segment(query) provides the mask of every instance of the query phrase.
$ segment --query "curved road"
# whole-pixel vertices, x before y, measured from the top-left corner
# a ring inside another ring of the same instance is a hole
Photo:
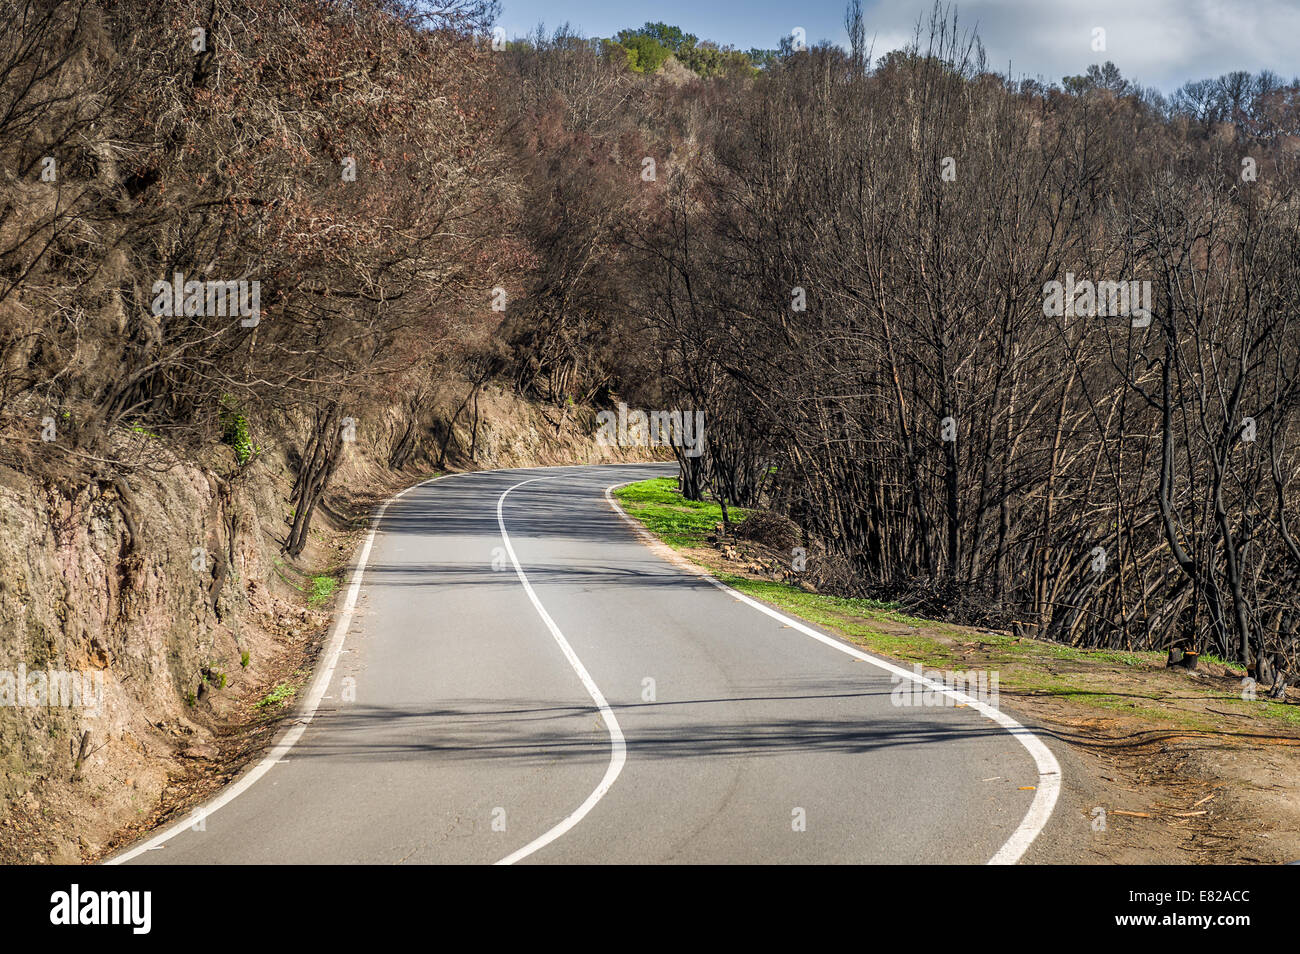
[[[958,862],[1015,861],[1051,810],[1051,799],[1030,790],[1046,780],[1023,741],[972,708],[908,708],[891,706],[892,676],[739,601],[733,594],[657,556],[604,498],[609,485],[676,472],[673,466],[643,464],[467,473],[421,484],[389,503],[373,536],[349,625],[321,655],[319,710],[260,764],[205,806],[202,825],[178,824],[112,859],[134,863],[539,863]],[[330,672],[331,648],[342,647]]]

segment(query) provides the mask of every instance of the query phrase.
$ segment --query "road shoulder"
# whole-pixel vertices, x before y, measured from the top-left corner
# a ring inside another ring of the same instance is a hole
[[[1065,782],[1053,818],[1025,855],[1026,862],[1127,864],[1280,863],[1300,858],[1300,807],[1292,797],[1300,771],[1300,697],[1284,703],[1242,698],[1241,673],[1219,662],[1203,662],[1193,671],[1166,668],[1163,656],[1153,653],[1093,652],[1007,633],[914,618],[875,601],[844,599],[812,592],[796,583],[785,552],[723,532],[717,508],[665,497],[663,481],[648,481],[613,491],[620,505],[647,531],[658,554],[691,571],[711,575],[742,593],[887,660],[928,672],[997,673],[1001,707],[1049,740],[1062,765]]]

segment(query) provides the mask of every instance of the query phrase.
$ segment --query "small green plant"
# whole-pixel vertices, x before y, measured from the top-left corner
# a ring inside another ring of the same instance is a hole
[[[248,650],[243,650],[241,653],[240,662],[241,668],[247,668],[250,661],[250,654]]]
[[[256,448],[252,441],[247,416],[235,401],[228,395],[222,398],[220,420],[222,431],[222,442],[233,447],[237,463],[242,467],[247,464],[256,452]]]
[[[187,706],[192,707],[196,706],[197,699],[195,693],[192,691],[188,691],[185,696],[185,702]]]
[[[256,708],[263,708],[271,706],[283,706],[287,700],[295,694],[296,689],[287,683],[280,683],[266,696],[256,704]]]
[[[328,601],[332,595],[337,585],[336,577],[325,575],[317,575],[310,578],[310,591],[308,597],[308,604],[312,606],[318,606]]]

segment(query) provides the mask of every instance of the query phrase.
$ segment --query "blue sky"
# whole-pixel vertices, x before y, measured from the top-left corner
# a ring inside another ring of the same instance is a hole
[[[1064,75],[1082,73],[1089,64],[1113,60],[1127,78],[1168,91],[1186,80],[1214,76],[1232,69],[1272,69],[1288,80],[1300,73],[1300,0],[965,0],[956,4],[959,20],[968,27],[977,23],[993,68],[1057,81]],[[810,43],[825,39],[844,44],[843,0],[711,0],[659,0],[646,4],[593,0],[504,0],[499,24],[512,36],[529,32],[542,20],[550,29],[567,21],[586,35],[610,35],[619,29],[662,20],[705,38],[740,47],[775,47],[780,37],[802,26]],[[906,44],[919,17],[929,14],[932,0],[862,0],[869,37],[875,35],[875,54]],[[1105,51],[1093,51],[1093,30],[1105,29]]]

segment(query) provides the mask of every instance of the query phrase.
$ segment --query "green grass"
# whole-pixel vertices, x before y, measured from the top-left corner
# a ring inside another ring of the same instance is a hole
[[[1202,653],[1200,657],[1200,661],[1213,663],[1224,666],[1237,674],[1244,676],[1247,673],[1245,667],[1238,661],[1225,659],[1215,654],[1209,653]]]
[[[675,548],[702,546],[707,536],[713,533],[715,525],[722,521],[722,509],[718,503],[711,501],[698,502],[686,500],[677,491],[675,478],[658,478],[632,484],[614,491],[614,495],[629,514],[642,521],[651,532]],[[728,508],[728,515],[732,523],[741,522],[750,512],[737,508]]]
[[[307,602],[311,606],[319,606],[328,602],[337,586],[338,580],[332,575],[315,575],[310,578],[310,588]]]
[[[1144,664],[1162,668],[1164,653],[1086,650],[1048,642],[987,633],[976,635],[897,613],[888,603],[815,594],[785,583],[749,579],[728,574],[716,574],[721,581],[745,594],[764,601],[884,656],[937,668],[998,670],[1003,691],[1048,696],[1097,709],[1132,715],[1190,730],[1215,731],[1215,720],[1202,713],[1159,706],[1161,694],[1106,692],[1104,671],[1087,669],[1090,662],[1137,668]],[[1212,699],[1213,706],[1255,719],[1277,719],[1290,725],[1300,725],[1300,708],[1264,700]],[[923,633],[901,635],[881,632],[872,622],[883,619],[924,627],[931,633],[950,633],[984,645],[978,662],[962,660],[954,647]],[[1066,672],[1049,671],[1047,667],[1059,662],[1080,664]]]
[[[979,640],[987,647],[993,648],[1006,661],[1041,659],[1104,662],[1136,668],[1146,665],[1164,665],[1165,654],[1159,652],[1083,649],[1052,642],[1020,639],[1006,635],[985,633],[979,636]]]
[[[263,708],[271,706],[283,706],[289,698],[296,694],[296,689],[287,683],[280,683],[266,696],[256,704],[256,708]]]
[[[890,620],[915,625],[933,625],[897,612],[891,604],[873,600],[849,598],[810,593],[790,584],[772,581],[755,580],[730,574],[717,573],[717,578],[727,585],[747,595],[764,601],[809,622],[845,636],[867,648],[897,659],[932,665],[944,665],[954,661],[953,648],[923,634],[894,634],[882,632],[874,623],[880,620]]]
[[[1164,694],[1122,690],[1102,666],[1163,670],[1167,654],[1160,652],[1083,649],[1056,643],[966,629],[906,615],[894,603],[813,593],[789,583],[744,577],[714,570],[716,578],[739,592],[772,605],[883,656],[938,668],[1001,670],[1001,686],[1014,693],[1051,696],[1098,709],[1133,715],[1187,729],[1210,731],[1223,728],[1210,715],[1173,706],[1160,707]],[[696,503],[682,499],[672,478],[664,478],[634,483],[613,492],[625,510],[663,541],[677,548],[700,546],[721,519],[721,508],[713,502]],[[1201,700],[1218,709],[1254,719],[1272,719],[1300,727],[1300,707],[1265,700],[1261,689],[1255,702],[1211,695]],[[962,643],[979,643],[978,661],[964,657]],[[917,628],[915,633],[885,632],[898,626],[881,626],[885,622]],[[1202,659],[1224,665],[1225,661],[1203,653]],[[749,513],[731,510],[735,523]]]
[[[731,586],[756,597],[776,601],[793,608],[807,607],[831,610],[844,614],[869,615],[915,626],[933,626],[934,622],[910,616],[899,611],[896,603],[866,598],[853,598],[810,593],[794,585],[776,581],[754,580],[722,573],[719,578]]]
[[[1255,703],[1243,703],[1248,706],[1262,706],[1264,716],[1284,721],[1292,725],[1300,726],[1300,707],[1280,703],[1270,700],[1262,700],[1257,699]]]
[[[282,581],[305,595],[308,606],[317,607],[323,605],[330,600],[338,584],[338,577],[331,573],[308,574],[276,558],[273,562],[273,570]],[[294,574],[303,582],[299,584],[285,574],[282,569]]]

